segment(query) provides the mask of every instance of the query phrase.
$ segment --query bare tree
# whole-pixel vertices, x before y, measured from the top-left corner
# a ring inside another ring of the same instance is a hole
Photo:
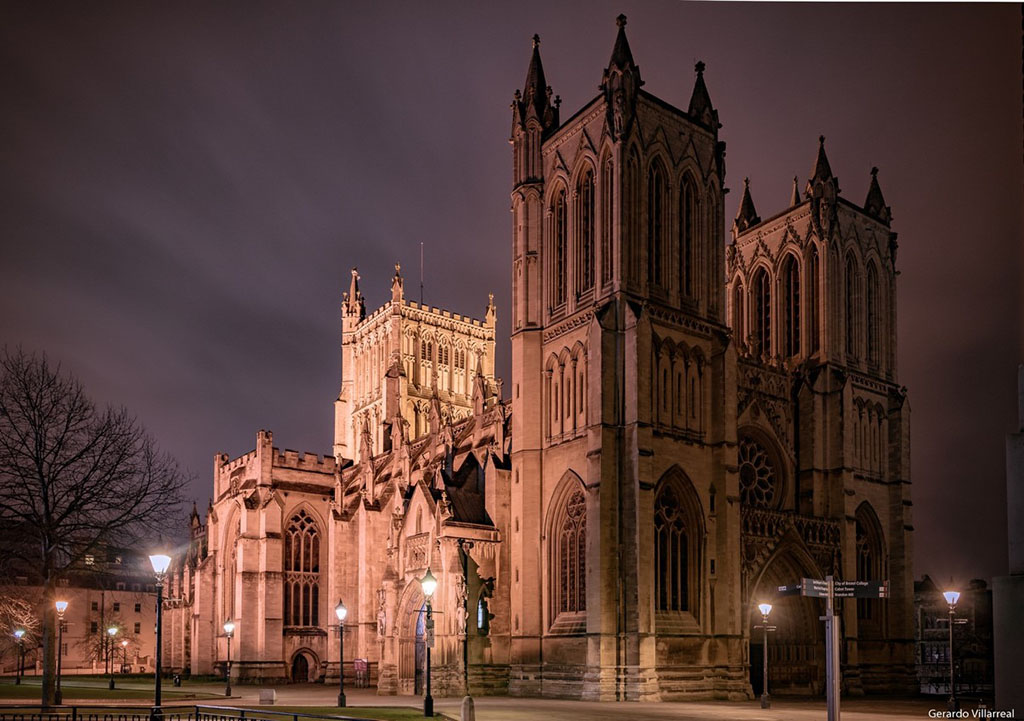
[[[139,422],[123,408],[98,408],[86,394],[79,380],[49,363],[45,356],[4,349],[0,356],[0,528],[10,564],[33,569],[44,585],[42,631],[43,653],[42,703],[49,706],[53,701],[55,660],[55,588],[58,581],[92,554],[109,547],[145,546],[179,517],[182,493],[188,479],[171,456],[161,451]]]
[[[0,594],[0,659],[12,655],[17,663],[23,648],[26,652],[33,651],[38,647],[40,626],[38,616],[32,602],[7,590]],[[14,634],[19,628],[25,632],[19,643]]]

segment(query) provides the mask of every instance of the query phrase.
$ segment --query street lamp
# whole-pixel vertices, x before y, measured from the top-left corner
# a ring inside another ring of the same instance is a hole
[[[59,600],[55,602],[55,606],[58,618],[58,642],[57,657],[56,674],[55,703],[59,705],[62,701],[61,679],[63,646],[62,638],[64,627],[64,615],[69,604],[66,600]]]
[[[768,603],[760,603],[758,608],[762,616],[762,623],[760,627],[763,631],[763,689],[761,697],[761,706],[764,710],[770,708],[770,698],[768,688],[768,631],[774,631],[776,627],[768,625],[768,617],[773,607]]]
[[[344,690],[344,622],[347,615],[347,609],[343,601],[339,599],[335,612],[339,622],[338,626],[339,632],[339,691],[337,703],[338,707],[346,707],[346,696]]]
[[[16,679],[16,685],[21,684],[21,679],[24,673],[24,644],[23,640],[26,633],[25,629],[19,628],[12,632],[19,644],[19,658],[18,671]]]
[[[428,566],[426,573],[420,582],[425,599],[426,611],[426,682],[424,702],[424,716],[433,717],[433,699],[431,693],[431,677],[430,673],[431,649],[433,641],[432,598],[437,586],[437,581]]]
[[[460,537],[458,542],[462,563],[463,589],[464,594],[462,599],[464,624],[463,633],[463,669],[465,693],[462,703],[460,718],[465,719],[475,718],[475,704],[470,692],[468,666],[469,662],[469,552],[474,546],[474,542]]]
[[[235,623],[230,619],[223,624],[223,629],[227,638],[227,658],[225,670],[225,697],[231,696],[230,670],[231,666],[231,642],[235,628]]]
[[[163,554],[154,554],[149,556],[156,579],[157,598],[156,613],[156,638],[155,661],[155,684],[154,707],[161,707],[161,679],[162,639],[162,599],[163,581],[171,560],[170,556]]]
[[[107,659],[110,672],[109,687],[110,691],[115,689],[114,672],[114,638],[118,632],[118,628],[114,626],[111,626],[106,630],[109,637],[107,647],[108,645]]]
[[[955,621],[955,609],[960,596],[959,591],[945,591],[943,595],[949,607],[949,649],[950,671],[950,694],[947,706],[949,711],[955,711],[959,710],[955,690],[954,654],[953,637],[953,629]]]
[[[122,673],[126,673],[127,661],[127,648],[130,642],[125,638],[121,643],[123,651]]]

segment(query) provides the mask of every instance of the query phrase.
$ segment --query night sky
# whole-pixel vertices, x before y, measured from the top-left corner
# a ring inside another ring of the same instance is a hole
[[[410,295],[417,295],[420,242],[426,245],[426,302],[481,317],[491,290],[499,310],[499,374],[509,378],[510,218],[510,100],[525,76],[533,33],[540,33],[547,80],[562,98],[565,119],[595,95],[614,40],[616,14],[629,15],[628,36],[648,91],[686,108],[698,58],[707,62],[706,80],[727,141],[727,222],[733,218],[745,175],[762,218],[786,207],[794,174],[805,183],[822,133],[845,198],[862,204],[874,164],[899,235],[899,365],[912,407],[915,574],[962,580],[1006,573],[1004,435],[1016,429],[1015,369],[1022,353],[1022,147],[1020,7],[1015,5],[829,5],[641,3],[253,3],[39,3],[24,1],[0,5],[0,342],[46,352],[80,377],[95,399],[128,406],[196,476],[193,495],[205,507],[215,452],[237,455],[254,448],[256,429],[272,429],[278,446],[329,454],[339,373],[339,303],[353,264],[359,267],[369,310],[385,301],[395,260],[402,262]]]

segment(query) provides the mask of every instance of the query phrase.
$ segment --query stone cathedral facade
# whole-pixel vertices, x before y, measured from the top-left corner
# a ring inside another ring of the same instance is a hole
[[[755,605],[801,577],[890,580],[891,599],[843,602],[841,609],[843,680],[850,693],[903,691],[914,687],[908,402],[896,375],[896,235],[874,171],[862,206],[842,197],[821,138],[809,179],[795,184],[790,206],[760,219],[747,181],[726,247],[725,144],[699,62],[689,105],[679,109],[645,90],[620,17],[614,48],[597,96],[565,121],[545,78],[536,37],[526,79],[512,105],[512,379],[504,387],[494,374],[496,308],[491,298],[481,320],[407,300],[397,265],[389,302],[367,316],[355,270],[342,305],[342,364],[333,453],[324,457],[277,449],[269,432],[259,431],[255,450],[238,458],[215,457],[213,498],[204,520],[194,512],[191,543],[178,564],[167,605],[169,664],[196,673],[222,672],[227,645],[219,630],[226,618],[236,621],[232,674],[242,681],[337,679],[339,659],[335,603],[345,600],[345,676],[365,659],[380,693],[419,693],[427,635],[419,580],[428,568],[438,577],[432,671],[437,695],[464,693],[463,643],[468,644],[468,679],[473,692],[612,700],[747,698],[760,691],[761,642]],[[770,672],[773,692],[820,694],[825,686],[821,601],[792,597],[775,600]]]

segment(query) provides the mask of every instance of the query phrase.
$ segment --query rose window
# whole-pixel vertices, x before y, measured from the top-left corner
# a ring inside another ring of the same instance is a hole
[[[766,450],[752,438],[746,437],[740,441],[738,458],[739,464],[740,488],[741,502],[746,505],[764,508],[773,507],[776,497],[776,478],[774,466]]]

